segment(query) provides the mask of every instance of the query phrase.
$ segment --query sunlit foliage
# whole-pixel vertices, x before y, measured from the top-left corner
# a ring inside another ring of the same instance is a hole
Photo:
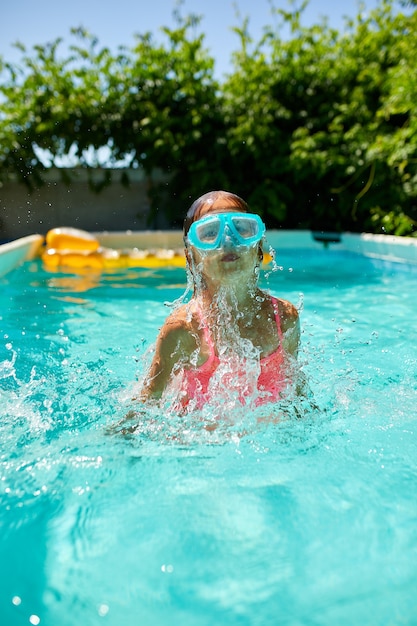
[[[31,187],[41,184],[44,168],[58,165],[66,175],[65,164],[90,169],[104,164],[105,175],[97,190],[119,175],[127,185],[130,168],[144,168],[155,210],[163,210],[173,225],[178,226],[190,199],[212,188],[227,188],[244,196],[272,227],[347,230],[412,234],[417,224],[417,12],[414,1],[397,8],[391,0],[383,0],[370,15],[360,12],[339,32],[324,22],[307,27],[303,25],[303,9],[272,9],[271,22],[258,42],[250,37],[250,23],[244,20],[234,29],[238,42],[230,74],[222,82],[215,78],[213,58],[205,48],[201,20],[176,14],[174,28],[164,28],[156,39],[151,33],[138,35],[134,44],[112,52],[80,28],[72,31],[69,49],[60,39],[28,51],[21,45],[21,62],[12,64],[0,60],[0,179],[14,175]],[[154,182],[153,173],[158,169],[171,175],[162,187]]]

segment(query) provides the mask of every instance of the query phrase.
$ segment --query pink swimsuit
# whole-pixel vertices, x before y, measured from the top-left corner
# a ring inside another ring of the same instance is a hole
[[[282,345],[282,333],[277,298],[271,298],[274,309],[276,326],[280,342],[278,347],[272,354],[260,359],[260,371],[256,385],[258,393],[255,402],[256,406],[278,400],[289,382],[285,374],[283,366],[285,359],[285,355]],[[188,405],[191,400],[197,408],[202,408],[206,402],[210,400],[209,387],[210,381],[220,365],[220,360],[215,351],[214,345],[208,328],[204,324],[204,332],[205,340],[210,350],[209,358],[199,367],[183,370],[183,378],[184,406]],[[250,388],[250,384],[245,374],[243,362],[243,367],[237,374],[229,372],[222,377],[220,384],[228,388],[239,384],[239,399],[243,404],[245,398],[253,394],[256,389]]]

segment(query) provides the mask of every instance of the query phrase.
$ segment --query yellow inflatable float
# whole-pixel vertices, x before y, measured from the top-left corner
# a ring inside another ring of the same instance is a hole
[[[46,236],[46,245],[42,255],[42,260],[46,268],[53,271],[66,270],[91,270],[102,271],[136,267],[150,268],[161,267],[185,267],[185,257],[182,250],[141,250],[134,248],[122,251],[101,246],[99,240],[88,232],[76,228],[66,227],[64,228],[55,228],[49,231]]]
[[[70,227],[63,227],[50,230],[46,236],[46,245],[41,257],[46,269],[53,271],[81,271],[90,270],[99,272],[112,271],[125,268],[185,267],[186,262],[183,250],[169,250],[164,249],[150,250],[140,250],[136,248],[125,250],[118,250],[101,246],[99,240],[87,231]],[[265,254],[264,263],[270,263],[271,255]]]

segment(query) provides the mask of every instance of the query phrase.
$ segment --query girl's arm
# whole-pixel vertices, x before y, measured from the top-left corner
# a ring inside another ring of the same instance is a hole
[[[297,358],[300,340],[300,325],[298,312],[295,306],[289,302],[280,299],[280,309],[281,327],[283,335],[283,339],[282,341],[285,352]]]
[[[189,362],[191,354],[196,348],[196,344],[195,340],[182,320],[175,315],[166,321],[161,329],[156,342],[155,351],[153,359],[138,399],[144,401],[151,399],[160,399],[171,379],[173,372],[178,368]]]

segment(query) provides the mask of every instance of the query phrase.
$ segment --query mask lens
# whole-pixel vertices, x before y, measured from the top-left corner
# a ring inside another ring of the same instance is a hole
[[[195,230],[197,238],[202,244],[208,245],[212,245],[216,243],[219,236],[220,226],[220,221],[215,218],[205,221],[201,223],[196,222],[196,226]]]
[[[233,219],[233,224],[239,236],[244,240],[253,238],[257,235],[259,230],[257,221],[255,219],[246,217],[237,217]]]

